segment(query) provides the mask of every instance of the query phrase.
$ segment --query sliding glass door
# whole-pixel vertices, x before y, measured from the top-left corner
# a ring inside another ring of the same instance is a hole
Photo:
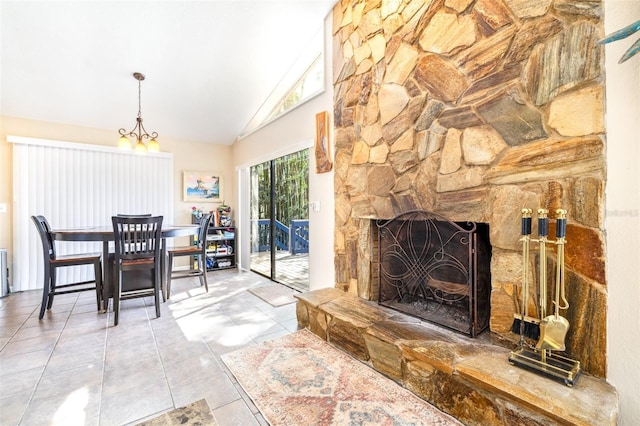
[[[251,248],[251,270],[266,276],[272,280],[300,290],[309,290],[309,281],[308,196],[309,150],[308,149],[252,166],[250,172],[250,210],[251,228],[250,232]]]

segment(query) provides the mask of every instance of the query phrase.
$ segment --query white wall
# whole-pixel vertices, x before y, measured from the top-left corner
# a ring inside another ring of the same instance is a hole
[[[640,168],[640,54],[621,64],[616,63],[631,44],[640,38],[640,32],[625,39],[606,45],[606,112],[607,146],[606,230],[607,240],[608,332],[608,381],[617,388],[620,399],[619,425],[640,425],[640,393],[638,389],[640,382]],[[640,3],[636,0],[607,0],[605,4],[605,33],[609,34],[640,19]]]
[[[240,207],[238,220],[240,244],[240,260],[245,268],[249,253],[248,210],[248,192],[244,182],[240,181],[239,176],[249,177],[246,168],[261,162],[297,151],[305,147],[313,147],[315,135],[315,114],[327,110],[333,123],[333,88],[331,79],[332,37],[331,31],[332,23],[331,13],[325,20],[325,89],[323,93],[234,144],[232,148],[233,154],[233,163],[237,170],[234,180],[235,193],[245,194],[246,199],[242,200],[235,199],[233,204]],[[334,262],[334,211],[333,172],[319,174],[315,173],[315,159],[312,148],[310,156],[309,191],[310,201],[319,201],[321,211],[309,211],[310,231],[310,251],[309,256],[310,290],[327,287],[333,287],[335,283]],[[331,151],[333,155],[333,129],[331,125],[330,130]],[[243,191],[239,191],[242,185]]]

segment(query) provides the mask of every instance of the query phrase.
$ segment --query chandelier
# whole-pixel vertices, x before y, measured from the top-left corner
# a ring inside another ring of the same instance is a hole
[[[159,145],[156,139],[158,135],[156,131],[149,135],[144,127],[142,123],[141,108],[141,83],[145,78],[144,74],[137,72],[133,73],[133,75],[136,80],[138,80],[138,93],[139,105],[137,119],[136,118],[137,123],[132,130],[128,132],[123,128],[119,129],[120,136],[118,146],[121,149],[131,150],[132,146],[130,138],[135,138],[137,142],[134,148],[136,152],[159,152]],[[146,145],[145,144],[142,139],[150,139]]]

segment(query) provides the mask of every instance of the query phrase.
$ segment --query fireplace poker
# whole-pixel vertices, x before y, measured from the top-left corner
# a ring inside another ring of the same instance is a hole
[[[538,232],[539,254],[539,306],[540,314],[539,318],[541,319],[546,317],[547,292],[547,262],[546,245],[548,241],[548,210],[541,207],[538,211]],[[538,322],[536,329],[537,334],[534,340],[538,341],[540,334],[540,327]]]
[[[547,262],[546,245],[548,241],[548,209],[541,208],[537,210],[538,216],[538,233],[539,253],[539,303],[540,319],[546,318],[547,294]],[[538,323],[537,331],[537,335],[535,339],[538,343],[540,340],[540,326]],[[546,350],[541,350],[541,358],[543,362],[546,361]]]

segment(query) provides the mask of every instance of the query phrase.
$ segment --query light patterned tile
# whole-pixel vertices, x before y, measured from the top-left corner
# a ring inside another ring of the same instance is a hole
[[[36,368],[29,370],[17,372],[13,372],[10,368],[2,368],[0,371],[1,394],[3,398],[16,394],[29,393],[29,396],[34,391],[43,373],[43,368]]]
[[[104,372],[103,392],[104,398],[108,398],[112,395],[138,388],[149,388],[168,389],[168,384],[160,366],[155,362],[148,361],[118,369]]]
[[[0,352],[0,370],[6,368],[10,368],[12,372],[16,373],[25,371],[36,368],[45,368],[51,354],[51,350],[40,350],[38,351],[30,352],[28,356],[21,354],[9,356],[5,356]]]
[[[5,350],[0,349],[0,406],[0,424],[16,424],[27,409],[21,425],[98,425],[102,426],[131,424],[205,397],[212,408],[216,408],[220,424],[267,425],[249,398],[239,387],[217,355],[255,344],[255,340],[285,333],[288,329],[280,321],[286,317],[281,308],[273,308],[246,291],[265,279],[252,273],[231,271],[220,271],[210,276],[210,291],[206,294],[197,281],[181,280],[174,283],[172,300],[161,305],[162,317],[156,318],[152,298],[126,300],[121,306],[120,326],[113,327],[113,311],[101,315],[96,310],[94,295],[89,292],[56,297],[53,308],[41,322],[38,318],[41,291],[24,292],[0,299],[0,347],[10,344]],[[7,393],[5,383],[12,383],[11,392]]]
[[[3,390],[0,400],[0,424],[3,425],[17,425],[24,413],[30,400],[32,393],[31,391],[25,391],[17,393],[5,394]]]
[[[253,401],[249,396],[244,390],[240,384],[236,381],[235,380],[235,376],[232,381],[233,382],[236,389],[245,403],[249,409],[254,415],[259,414],[259,410]]]
[[[220,363],[214,355],[208,352],[185,358],[177,362],[165,363],[165,373],[168,382],[171,388],[180,387],[192,382],[208,378],[214,379],[222,370]]]
[[[100,412],[100,425],[104,426],[119,425],[135,422],[137,420],[174,408],[169,388],[156,386],[148,387],[141,386],[130,389],[103,397]]]
[[[33,399],[46,399],[61,394],[72,394],[77,391],[81,391],[82,394],[88,396],[99,395],[101,391],[103,374],[102,363],[97,364],[89,364],[55,374],[43,375],[35,390]]]
[[[232,382],[230,381],[225,373],[221,372],[211,377],[207,377],[200,380],[194,381],[182,386],[172,388],[171,391],[173,398],[177,407],[182,406],[199,399],[206,398],[208,405],[212,410],[237,400],[242,400],[240,396]]]
[[[63,330],[56,345],[56,351],[76,351],[80,348],[91,348],[100,347],[104,350],[107,334],[105,329],[100,330],[73,328],[75,329],[67,329]]]
[[[288,330],[290,332],[295,332],[303,328],[298,322],[297,318],[296,318],[282,322],[280,322],[284,328]]]
[[[55,338],[59,337],[62,331],[62,328],[46,331],[42,331],[41,329],[34,327],[29,327],[27,328],[21,328],[11,337],[11,341],[13,342],[21,340],[29,339],[37,337],[42,338]]]
[[[238,400],[224,406],[211,410],[219,426],[258,426],[265,423],[259,423],[253,414],[242,400]]]
[[[138,343],[132,342],[129,344],[122,345],[118,347],[113,346],[107,349],[105,360],[105,370],[119,369],[127,365],[134,365],[142,361],[150,360],[154,362],[159,362],[157,350],[154,344],[146,343]]]
[[[55,349],[44,371],[44,376],[59,374],[65,372],[69,372],[74,369],[81,367],[92,368],[98,368],[102,370],[104,366],[104,347],[79,347],[74,351],[65,350],[61,351]]]
[[[290,334],[290,331],[287,330],[283,328],[280,328],[280,330],[261,335],[258,336],[254,338],[255,342],[259,343],[267,341]]]
[[[38,336],[22,340],[11,340],[2,350],[2,356],[10,356],[23,354],[27,354],[31,352],[36,352],[41,350],[45,350],[52,352],[55,346],[58,336],[55,334],[52,335]]]
[[[88,424],[88,419],[95,419],[99,415],[100,407],[100,400],[99,396],[86,387],[81,386],[71,390],[62,390],[56,393],[51,394],[44,398],[36,398],[32,399],[26,409],[21,425],[81,425]]]
[[[168,366],[181,362],[186,358],[190,358],[194,356],[201,355],[209,356],[211,353],[206,343],[199,341],[188,341],[180,340],[180,344],[171,345],[162,345],[158,344],[158,350],[163,363]]]

